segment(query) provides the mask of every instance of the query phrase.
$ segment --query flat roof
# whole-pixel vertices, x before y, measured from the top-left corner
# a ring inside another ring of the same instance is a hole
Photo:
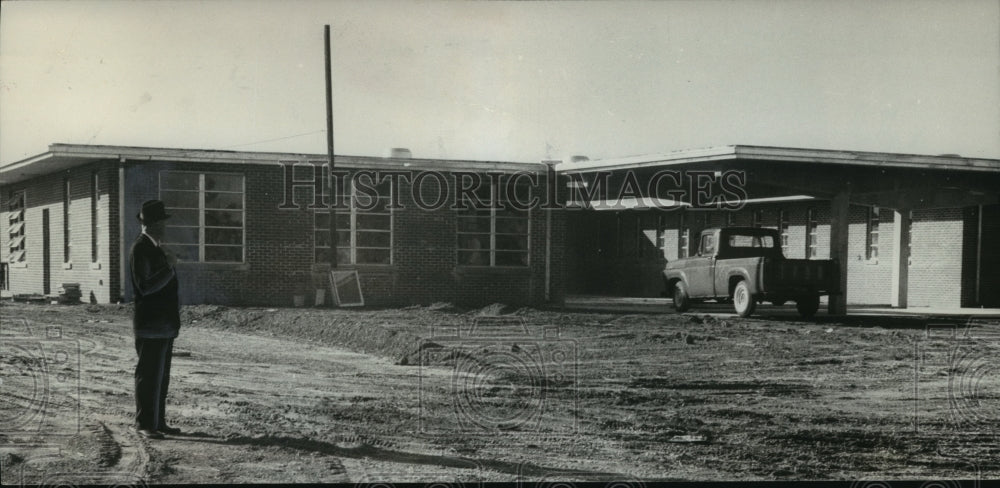
[[[64,144],[51,144],[46,152],[0,167],[0,185],[10,184],[101,160],[111,160],[132,162],[153,161],[199,162],[206,163],[274,165],[283,162],[328,161],[327,154],[264,152],[123,146]],[[403,169],[450,171],[461,170],[490,171],[522,171],[537,172],[544,171],[548,166],[542,163],[433,159],[335,155],[336,167],[396,170]]]
[[[860,166],[894,167],[939,170],[1000,172],[1000,159],[966,158],[956,155],[923,155],[892,153],[759,146],[741,145],[732,145],[697,149],[682,150],[665,153],[576,162],[564,162],[556,165],[556,171],[566,173],[663,167],[708,162],[735,161],[768,161],[813,163]]]

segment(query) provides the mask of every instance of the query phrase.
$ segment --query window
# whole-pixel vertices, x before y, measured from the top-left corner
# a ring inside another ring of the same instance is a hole
[[[809,259],[817,256],[818,250],[818,223],[815,209],[810,207],[807,211],[806,225],[807,223],[806,258]]]
[[[714,235],[710,234],[702,235],[702,240],[701,244],[700,255],[705,256],[710,256],[714,254],[715,248]]]
[[[878,256],[879,236],[879,226],[880,222],[879,213],[879,207],[875,206],[868,208],[866,242],[866,258],[870,260],[877,260]]]
[[[913,212],[911,209],[908,213],[908,220],[910,224],[907,230],[908,233],[907,238],[907,246],[906,253],[909,265],[912,265],[913,257]]]
[[[71,181],[68,177],[64,179],[63,206],[63,225],[64,247],[64,262],[67,263],[71,262],[71,248],[72,244],[71,237],[71,233],[72,229],[71,224]]]
[[[778,214],[778,220],[777,224],[781,239],[781,245],[783,254],[787,257],[789,249],[789,220],[787,211],[782,209]]]
[[[689,245],[690,229],[686,225],[685,213],[680,213],[678,225],[679,232],[678,245],[678,258],[684,258],[688,257],[689,251]]]
[[[8,235],[9,239],[8,246],[8,261],[12,263],[19,262],[23,262],[26,260],[25,253],[25,195],[23,191],[13,193],[8,203]]]
[[[94,172],[92,176],[91,189],[91,248],[92,252],[91,260],[95,263],[99,261],[99,240],[98,238],[100,234],[99,213],[100,194],[99,189],[99,173]]]
[[[728,237],[728,246],[731,248],[773,248],[776,246],[772,236],[766,235],[735,234]]]
[[[666,247],[666,216],[662,214],[657,215],[656,240],[656,248],[660,251],[660,256],[665,257],[667,256]]]
[[[196,262],[219,262],[240,263],[244,262],[245,224],[245,184],[243,175],[222,173],[204,173],[173,171],[160,171],[160,196],[172,218],[168,220],[163,242],[180,260]]]
[[[361,175],[366,191],[359,191],[349,179],[344,181],[345,189],[341,193],[336,206],[337,248],[337,264],[391,264],[393,235],[391,200],[391,186],[388,180],[375,186],[371,176]],[[330,263],[332,245],[331,212],[317,211],[314,215],[314,239],[315,261],[319,263]],[[324,179],[324,202],[329,194],[329,179]],[[374,193],[366,188],[374,188]]]
[[[461,206],[458,210],[457,221],[457,256],[459,265],[480,266],[514,266],[521,267],[529,265],[529,239],[530,219],[528,209],[515,209],[507,202],[506,187],[502,192],[497,183],[490,180],[491,184],[480,184],[471,195],[463,194]],[[517,201],[526,202],[530,200],[530,186],[516,186],[514,190]],[[472,196],[479,201],[473,201]]]

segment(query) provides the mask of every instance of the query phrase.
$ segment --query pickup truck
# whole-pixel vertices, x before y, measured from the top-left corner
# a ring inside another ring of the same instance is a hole
[[[766,301],[780,306],[793,299],[799,313],[806,318],[813,316],[819,308],[820,296],[836,293],[839,285],[835,263],[831,260],[789,259],[783,256],[778,230],[748,227],[724,227],[702,230],[695,253],[689,257],[668,262],[662,272],[666,288],[664,295],[673,297],[674,308],[679,312],[687,311],[692,303],[710,299],[720,302],[732,302],[738,315],[745,318],[754,313],[757,303]]]

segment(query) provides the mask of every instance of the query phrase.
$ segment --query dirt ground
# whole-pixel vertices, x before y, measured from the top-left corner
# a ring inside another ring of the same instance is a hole
[[[479,310],[460,310],[447,304],[384,310],[280,309],[185,306],[181,334],[176,341],[167,417],[185,433],[157,441],[143,440],[130,430],[133,408],[131,310],[125,305],[34,305],[5,302],[0,307],[0,473],[5,484],[70,484],[347,482],[634,481],[633,487],[652,480],[733,480],[984,479],[1000,477],[1000,367],[1000,323],[994,320],[869,317],[802,322],[783,310],[744,320],[728,314],[633,314],[508,308],[498,305]]]

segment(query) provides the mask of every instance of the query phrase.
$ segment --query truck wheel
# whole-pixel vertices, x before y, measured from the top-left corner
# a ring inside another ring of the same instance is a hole
[[[753,314],[757,302],[751,294],[748,286],[745,281],[739,281],[736,286],[733,293],[733,301],[735,310],[740,317],[747,317]]]
[[[803,297],[799,297],[796,301],[796,307],[800,315],[804,318],[809,318],[815,315],[819,307],[819,295],[808,295]]]
[[[683,281],[679,281],[674,285],[673,296],[673,306],[676,311],[682,313],[690,309],[691,301],[685,284]]]

